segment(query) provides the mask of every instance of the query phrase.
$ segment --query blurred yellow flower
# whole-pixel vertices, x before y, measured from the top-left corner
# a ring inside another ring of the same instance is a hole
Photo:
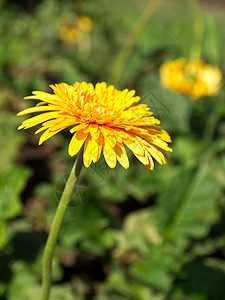
[[[221,71],[217,68],[210,65],[201,60],[193,61],[188,62],[185,58],[179,58],[179,59],[172,61],[165,62],[160,68],[160,73],[161,83],[163,87],[170,89],[174,91],[189,95],[195,99],[198,99],[205,96],[213,96],[219,91],[221,83],[222,75]]]
[[[79,16],[78,21],[78,27],[81,31],[86,32],[90,32],[92,28],[93,24],[91,19],[88,17],[84,15],[80,15],[82,16]]]
[[[78,28],[67,25],[62,25],[60,28],[59,35],[61,39],[62,40],[67,43],[70,44],[74,44],[79,43],[82,38],[83,34],[82,33]]]
[[[152,157],[160,164],[165,164],[166,151],[172,151],[167,144],[171,139],[167,132],[161,129],[159,120],[153,117],[149,107],[145,104],[134,105],[141,99],[137,96],[134,97],[135,91],[126,89],[122,91],[117,90],[113,85],[107,87],[106,82],[98,83],[94,86],[90,83],[84,82],[80,83],[77,82],[73,85],[62,83],[51,86],[55,94],[51,94],[39,91],[34,91],[32,95],[24,98],[27,99],[38,99],[42,101],[35,106],[24,110],[17,115],[19,116],[39,112],[41,113],[22,122],[18,129],[26,129],[42,123],[42,127],[34,133],[44,132],[39,139],[39,144],[66,128],[75,125],[70,131],[73,135],[69,145],[68,151],[71,156],[76,155],[84,144],[83,163],[87,167],[99,160],[102,151],[109,168],[115,168],[117,161],[125,168],[129,168],[129,163],[126,151],[124,146],[125,144],[145,166],[149,170],[153,170],[154,164]]]
[[[72,25],[64,21],[64,24],[60,26],[59,31],[59,35],[60,39],[64,41],[66,43],[72,44],[76,44],[80,43],[85,34],[89,33],[91,31],[92,27],[92,21],[89,17],[82,15],[81,17],[80,15]]]

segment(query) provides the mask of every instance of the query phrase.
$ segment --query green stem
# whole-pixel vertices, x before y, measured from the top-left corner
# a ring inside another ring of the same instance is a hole
[[[138,39],[144,28],[145,27],[152,16],[157,9],[164,0],[152,0],[147,7],[143,12],[139,19],[136,23],[133,29],[130,33],[126,40],[120,53],[113,67],[110,77],[108,81],[114,85],[118,83],[120,79],[127,62]]]
[[[208,121],[207,121],[203,136],[203,147],[206,148],[210,143],[212,141],[215,130],[221,115],[222,112],[223,114],[224,106],[225,106],[224,99],[221,94],[221,96],[219,100],[218,98],[219,103],[216,105],[215,101],[214,104],[214,108],[213,112],[209,115]]]
[[[181,221],[184,216],[187,209],[196,191],[197,190],[202,179],[202,174],[205,174],[205,172],[208,166],[205,162],[206,158],[205,154],[204,157],[200,163],[199,167],[192,179],[179,207],[178,208],[171,221],[165,232],[164,236],[163,245],[167,244],[170,241],[174,234]]]
[[[215,107],[214,111],[210,115],[205,128],[204,134],[202,140],[203,149],[202,150],[203,154],[201,159],[199,163],[199,166],[188,187],[180,205],[177,210],[165,232],[164,236],[163,245],[167,244],[171,239],[180,223],[191,201],[194,194],[198,188],[199,184],[201,180],[202,174],[205,174],[205,172],[208,167],[206,163],[209,154],[208,151],[208,147],[211,142],[217,125],[222,113],[224,112],[224,106],[225,106],[223,94],[222,94],[217,105],[214,102],[214,107]]]
[[[200,6],[198,0],[189,0],[190,5],[192,9],[194,20],[194,39],[193,46],[191,52],[191,60],[195,61],[201,58],[201,50],[204,32],[204,23],[202,15]]]
[[[51,284],[51,280],[52,262],[54,251],[59,234],[65,214],[66,210],[68,204],[75,185],[77,181],[82,168],[82,152],[81,150],[75,162],[68,179],[66,184],[58,206],[52,225],[47,242],[45,248],[43,262],[43,266],[42,281],[43,279],[42,288],[42,295],[41,300],[48,300],[49,298]]]

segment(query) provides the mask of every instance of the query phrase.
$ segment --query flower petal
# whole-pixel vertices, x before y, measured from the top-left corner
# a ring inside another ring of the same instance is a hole
[[[124,145],[121,143],[117,143],[116,147],[115,148],[116,153],[117,157],[117,159],[119,162],[125,169],[129,168],[129,161]]]
[[[56,111],[59,109],[55,106],[51,106],[50,105],[46,106],[41,106],[28,108],[18,113],[17,116],[20,116],[31,113],[45,111]]]
[[[73,156],[77,154],[81,148],[83,144],[87,138],[88,134],[83,133],[83,131],[81,130],[75,133],[72,138],[69,145],[68,152],[70,156]]]
[[[57,118],[57,115],[59,115],[55,112],[47,112],[28,119],[22,122],[22,125],[19,126],[18,129],[22,129],[24,128],[26,129],[37,125],[48,120],[55,118]]]
[[[114,149],[112,149],[112,148],[108,142],[106,141],[108,140],[104,140],[103,153],[103,154],[105,158],[106,162],[110,168],[115,168],[116,164],[116,153]]]
[[[39,145],[40,145],[45,141],[54,135],[61,131],[61,129],[60,129],[57,131],[51,132],[49,127],[41,136],[39,140]]]
[[[93,159],[92,156],[92,142],[90,134],[88,134],[88,136],[85,142],[84,148],[83,159],[83,160],[85,167],[89,167]]]

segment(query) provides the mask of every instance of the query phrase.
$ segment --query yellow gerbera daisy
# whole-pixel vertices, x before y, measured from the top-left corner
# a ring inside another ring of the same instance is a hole
[[[70,44],[74,44],[79,43],[82,38],[82,33],[78,28],[71,26],[67,25],[63,25],[60,27],[59,34],[60,38],[65,42]]]
[[[78,27],[79,27],[81,31],[86,32],[90,32],[93,26],[92,20],[87,16],[83,15],[81,15],[80,17],[79,15],[78,22]]]
[[[26,129],[42,123],[42,127],[34,133],[45,132],[40,136],[39,144],[40,144],[67,127],[76,125],[69,131],[74,134],[70,142],[68,151],[71,156],[76,155],[84,144],[83,163],[87,167],[99,160],[102,151],[109,168],[115,168],[117,159],[124,168],[129,168],[129,163],[126,151],[124,145],[126,145],[145,166],[148,170],[153,170],[154,166],[152,157],[161,164],[165,164],[166,151],[172,151],[167,144],[171,139],[167,132],[161,129],[159,125],[160,121],[152,116],[152,113],[146,104],[133,105],[141,99],[137,96],[134,97],[135,91],[126,89],[122,91],[117,90],[113,85],[107,87],[106,82],[98,83],[94,86],[90,83],[80,83],[76,82],[73,86],[63,83],[49,86],[53,89],[54,94],[51,94],[39,91],[34,91],[32,96],[25,97],[24,99],[38,99],[42,101],[35,106],[24,110],[18,114],[19,116],[31,113],[40,112],[42,113],[26,120],[17,129]]]
[[[163,87],[188,95],[196,99],[206,96],[212,96],[216,94],[219,90],[221,85],[222,74],[219,69],[208,64],[201,60],[193,61],[188,62],[185,58],[179,58],[178,60],[165,62],[160,68],[161,83]]]
[[[59,28],[59,35],[60,39],[66,43],[71,44],[79,44],[86,34],[87,35],[92,29],[92,20],[88,17],[84,15],[80,15],[82,16],[77,17],[77,19],[70,22],[66,19],[62,19],[62,23],[63,23]]]

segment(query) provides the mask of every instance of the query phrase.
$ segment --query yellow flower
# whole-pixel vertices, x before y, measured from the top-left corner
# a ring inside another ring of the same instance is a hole
[[[90,32],[92,28],[92,20],[88,17],[84,15],[80,15],[82,16],[79,16],[78,21],[78,26],[81,31],[86,32]]]
[[[45,132],[40,136],[39,144],[40,144],[67,127],[75,125],[70,131],[73,135],[68,148],[69,155],[73,156],[78,153],[84,143],[83,163],[87,167],[99,160],[102,151],[109,168],[115,168],[117,160],[125,168],[129,168],[129,163],[126,151],[124,146],[125,144],[145,166],[149,170],[153,170],[154,166],[152,157],[161,164],[165,164],[166,151],[172,151],[167,144],[171,139],[167,132],[161,129],[159,125],[160,121],[152,116],[152,113],[146,104],[133,105],[141,99],[137,96],[134,97],[135,91],[126,89],[122,91],[117,90],[113,85],[107,87],[106,82],[98,83],[94,86],[90,83],[80,83],[76,82],[73,86],[63,83],[49,86],[53,89],[54,94],[51,94],[39,91],[34,91],[32,95],[24,98],[27,99],[38,99],[42,101],[35,106],[24,110],[18,114],[19,116],[31,113],[41,112],[38,115],[26,120],[20,125],[18,129],[26,129],[42,123],[42,127],[34,133]]]
[[[207,64],[202,60],[186,62],[188,61],[184,58],[179,58],[178,60],[165,62],[160,68],[161,85],[164,87],[180,93],[186,94],[196,99],[206,96],[213,96],[219,91],[221,83],[222,75],[221,71],[217,68]]]
[[[75,44],[79,43],[83,36],[83,33],[77,28],[72,26],[66,25],[62,25],[64,26],[61,26],[59,31],[59,35],[61,39],[62,40],[67,43],[71,44]]]
[[[92,21],[89,17],[82,15],[76,18],[76,20],[72,22],[67,22],[70,20],[63,20],[64,25],[63,23],[60,27],[59,30],[59,35],[60,39],[66,43],[73,44],[79,44],[86,34],[87,34],[91,31],[92,27]]]

